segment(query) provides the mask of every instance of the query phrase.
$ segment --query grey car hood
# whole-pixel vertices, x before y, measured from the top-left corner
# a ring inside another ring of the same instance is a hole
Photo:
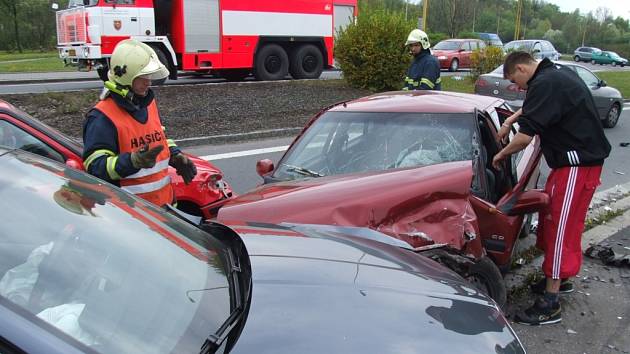
[[[263,224],[250,224],[249,231],[239,230],[249,253],[252,269],[252,295],[249,311],[244,328],[231,353],[433,353],[443,351],[455,353],[524,353],[521,345],[494,302],[471,287],[451,271],[420,255],[363,237],[359,231],[352,235],[337,233],[330,228],[323,232],[309,226],[300,228],[290,225],[271,234]]]

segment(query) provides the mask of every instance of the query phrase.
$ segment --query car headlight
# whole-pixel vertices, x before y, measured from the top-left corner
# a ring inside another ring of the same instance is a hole
[[[437,56],[438,60],[446,60],[447,58],[447,56],[438,56],[438,58]]]

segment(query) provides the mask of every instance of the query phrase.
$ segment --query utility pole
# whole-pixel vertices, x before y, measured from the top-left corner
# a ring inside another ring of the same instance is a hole
[[[427,21],[429,0],[423,0],[423,31],[427,32]]]
[[[521,16],[522,14],[522,1],[524,0],[518,0],[517,7],[517,11],[515,21],[515,23],[514,40],[518,40],[520,35]]]
[[[409,19],[408,18],[408,0],[405,0],[405,20]]]
[[[588,23],[588,19],[589,18],[585,19],[584,27],[583,31],[582,42],[581,46],[584,46],[585,40],[586,31]]]

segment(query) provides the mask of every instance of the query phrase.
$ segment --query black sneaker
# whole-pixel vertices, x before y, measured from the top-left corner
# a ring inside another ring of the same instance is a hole
[[[546,278],[542,278],[541,280],[537,282],[530,285],[530,288],[533,293],[541,295],[544,295],[546,288]],[[559,290],[559,294],[566,294],[571,293],[575,290],[572,282],[568,279],[562,279]]]
[[[532,325],[542,325],[558,323],[562,321],[561,312],[561,307],[559,302],[554,305],[550,304],[542,298],[538,298],[532,306],[524,311],[518,312],[515,316],[514,321],[521,324]]]

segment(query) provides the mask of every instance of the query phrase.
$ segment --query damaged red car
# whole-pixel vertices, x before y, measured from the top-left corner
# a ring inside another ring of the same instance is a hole
[[[219,210],[218,220],[246,220],[271,223],[290,222],[368,227],[409,243],[414,249],[450,267],[485,291],[500,304],[505,303],[506,291],[500,269],[507,269],[520,232],[525,227],[524,216],[546,206],[549,196],[534,188],[539,174],[540,150],[537,138],[523,151],[506,160],[501,169],[492,168],[492,158],[504,145],[497,136],[498,127],[512,113],[501,99],[476,95],[434,91],[382,93],[332,106],[315,115],[296,138],[276,166],[268,159],[257,162],[257,172],[264,178],[264,184],[249,192],[226,202]]]
[[[0,145],[28,151],[65,164],[71,167],[84,170],[82,157],[83,149],[82,143],[71,138],[41,122],[4,101],[0,99]],[[223,180],[223,173],[215,166],[209,162],[192,155],[186,154],[196,166],[198,173],[189,185],[185,184],[182,177],[177,174],[174,168],[169,167],[169,174],[178,203],[178,208],[190,214],[210,218],[214,217],[215,203],[220,202],[232,196],[232,190],[228,183]]]

